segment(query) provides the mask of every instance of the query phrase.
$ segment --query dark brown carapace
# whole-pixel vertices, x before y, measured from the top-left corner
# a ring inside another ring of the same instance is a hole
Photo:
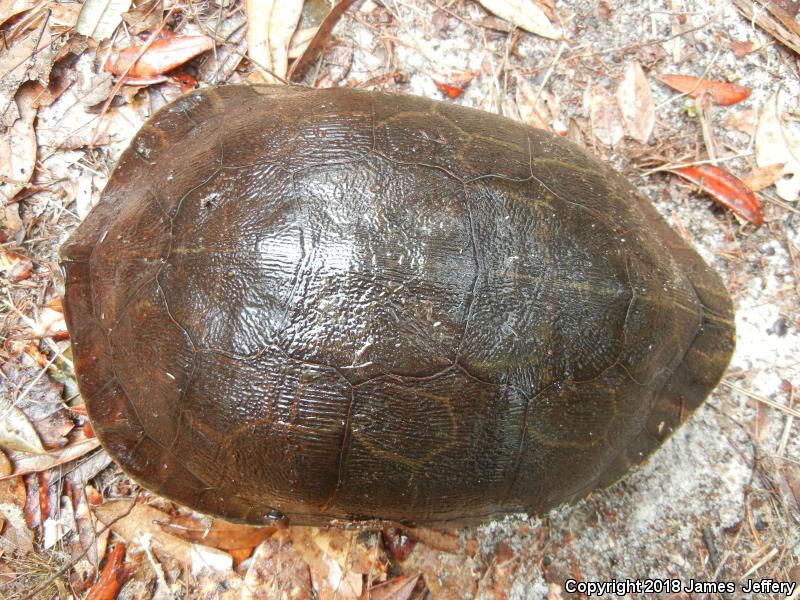
[[[540,512],[613,482],[651,453],[702,401],[721,378],[735,344],[732,303],[719,278],[625,179],[572,143],[491,114],[415,97],[339,89],[230,86],[191,93],[152,116],[121,157],[99,204],[61,249],[66,274],[66,308],[81,391],[99,439],[126,472],[148,489],[203,512],[259,524],[286,514],[294,524],[367,519],[422,524],[471,523],[516,512]]]

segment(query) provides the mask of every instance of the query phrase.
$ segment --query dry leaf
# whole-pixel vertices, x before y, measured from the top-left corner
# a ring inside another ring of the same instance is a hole
[[[489,12],[514,24],[515,26],[534,34],[550,39],[561,39],[562,33],[560,27],[554,26],[545,13],[533,0],[477,0]]]
[[[25,256],[17,252],[11,251],[4,248],[0,248],[0,271],[4,273],[8,281],[12,283],[17,283],[30,277],[33,268],[33,264],[31,260]]]
[[[99,441],[95,438],[90,438],[77,442],[73,442],[62,449],[58,450],[52,450],[44,454],[29,454],[15,460],[15,471],[12,477],[16,477],[27,474],[47,471],[53,468],[75,460],[96,449],[100,446]],[[5,479],[0,476],[0,480]]]
[[[37,4],[37,0],[0,0],[0,26],[17,15],[29,10]]]
[[[757,166],[764,168],[780,163],[784,165],[775,183],[777,194],[786,201],[796,201],[800,195],[800,137],[781,123],[778,114],[778,92],[766,102],[761,115],[756,132],[755,146]]]
[[[661,75],[658,80],[670,87],[693,98],[697,98],[702,94],[709,94],[715,103],[722,106],[733,105],[746,99],[751,95],[752,89],[736,84],[727,82],[702,79],[694,76],[676,75]]]
[[[622,117],[627,127],[627,135],[643,143],[647,143],[652,133],[655,122],[655,108],[649,83],[640,64],[635,60],[630,63],[626,69],[624,77],[617,90],[616,96],[618,101]]]
[[[277,536],[264,541],[255,552],[245,578],[245,583],[240,600],[308,600],[317,599],[313,589],[308,565],[290,543]]]
[[[211,38],[204,36],[175,36],[155,41],[142,53],[142,46],[133,46],[118,52],[112,52],[104,65],[104,70],[112,73],[118,77],[127,72],[126,81],[130,83],[138,79],[156,78],[182,65],[193,58],[212,49],[215,45]]]
[[[759,191],[772,185],[780,178],[785,165],[781,162],[776,164],[763,167],[759,167],[753,168],[750,174],[746,177],[741,179],[752,191]]]
[[[537,97],[536,92],[528,81],[518,81],[516,99],[517,105],[523,122],[532,127],[552,131],[560,135],[566,134],[566,126],[561,120],[561,106],[558,97],[548,90],[542,90]]]
[[[33,425],[23,412],[4,396],[0,400],[0,448],[6,451],[17,451],[33,454],[44,455],[46,451]]]
[[[340,564],[335,557],[324,551],[323,547],[328,545],[324,539],[326,532],[316,528],[304,527],[295,527],[290,530],[292,543],[295,549],[303,558],[310,568],[311,576],[318,600],[358,600],[362,592],[362,579],[361,575]]]
[[[723,128],[730,130],[736,130],[751,136],[755,134],[756,128],[756,112],[752,109],[744,109],[730,114],[723,123]]]
[[[763,217],[761,213],[760,203],[754,193],[737,177],[723,168],[708,164],[671,169],[669,171],[699,186],[715,201],[731,211],[742,219],[754,224],[758,229],[763,223]]]
[[[333,29],[344,14],[353,3],[354,0],[339,0],[331,9],[324,18],[313,37],[307,45],[303,52],[292,65],[287,77],[290,81],[300,79],[308,68],[320,53],[330,37]]]
[[[311,28],[298,29],[292,36],[288,50],[288,58],[293,60],[299,58],[306,49],[318,30],[318,27],[309,27]]]
[[[0,197],[5,205],[12,200],[29,182],[34,171],[37,154],[37,144],[34,126],[34,122],[37,112],[33,105],[36,97],[36,89],[34,85],[28,84],[20,88],[13,99],[18,117],[6,130],[0,133]]]
[[[302,9],[302,0],[247,0],[246,9],[248,20],[247,38],[248,44],[248,54],[258,69],[264,69],[264,72],[259,71],[262,79],[269,84],[279,81],[274,75],[283,79],[288,71],[288,48],[292,37],[297,27]]]
[[[168,514],[149,506],[139,504],[134,505],[132,500],[123,499],[106,502],[94,509],[95,514],[102,523],[109,525],[112,530],[128,542],[140,541],[144,536],[148,537],[150,546],[155,550],[171,557],[184,565],[190,565],[194,555],[198,556],[203,565],[212,560],[211,556],[217,556],[212,562],[229,560],[230,556],[218,550],[205,546],[198,548],[193,544],[165,533],[159,526],[158,522],[169,522],[170,518]]]
[[[166,523],[159,525],[165,532],[189,541],[224,550],[243,549],[253,548],[275,533],[276,526],[259,527],[232,523],[219,519],[214,519],[209,523],[205,523],[190,516],[179,516]]]
[[[132,0],[86,0],[81,10],[76,27],[77,33],[90,37],[97,41],[101,41],[110,37],[121,22],[123,13],[129,10]]]
[[[620,109],[616,101],[602,85],[596,85],[592,90],[590,98],[590,115],[593,133],[604,144],[614,146],[621,140],[624,134],[624,126]]]
[[[415,575],[403,575],[392,579],[370,588],[369,593],[370,600],[409,600],[421,575],[417,574]]]

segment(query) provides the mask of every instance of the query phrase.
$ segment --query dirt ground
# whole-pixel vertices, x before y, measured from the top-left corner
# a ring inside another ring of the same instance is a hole
[[[59,475],[29,475],[0,480],[0,597],[82,597],[94,582],[107,545],[120,539],[127,547],[130,578],[118,597],[285,597],[348,598],[368,598],[370,581],[396,583],[372,593],[373,598],[572,598],[566,581],[659,580],[744,582],[765,579],[800,583],[800,401],[800,207],[795,189],[800,188],[800,87],[798,54],[754,23],[766,9],[755,1],[756,16],[746,18],[731,1],[656,0],[542,3],[549,24],[562,27],[563,39],[551,39],[515,28],[472,0],[367,0],[351,6],[326,42],[323,57],[304,75],[306,85],[351,86],[425,96],[480,108],[566,135],[616,165],[724,278],[736,305],[737,349],[727,373],[706,404],[641,468],[611,488],[537,518],[518,517],[454,532],[410,532],[416,542],[409,556],[388,553],[370,532],[347,533],[291,528],[252,545],[249,553],[222,548],[202,555],[209,568],[197,568],[202,541],[165,542],[161,530],[141,536],[151,514],[99,534],[103,511],[82,522],[98,505],[135,499],[167,520],[183,518],[188,512],[137,489],[100,450],[66,462],[43,463]],[[80,443],[91,445],[70,373],[57,300],[63,286],[57,264],[57,248],[96,202],[117,156],[150,112],[182,92],[174,81],[121,87],[98,127],[100,108],[110,93],[111,77],[99,78],[107,46],[81,42],[72,29],[81,5],[61,5],[50,11],[47,38],[14,55],[27,38],[17,31],[27,11],[1,23],[5,38],[18,34],[0,56],[1,96],[13,98],[21,83],[9,61],[29,65],[29,79],[46,83],[49,70],[37,65],[47,53],[74,43],[72,60],[56,64],[68,86],[50,105],[38,105],[26,139],[24,99],[17,93],[20,116],[2,119],[4,141],[21,126],[4,156],[24,160],[34,142],[36,166],[11,195],[5,173],[0,304],[4,393],[12,406],[26,388],[68,403],[63,441],[43,445],[52,454]],[[764,223],[760,228],[742,222],[697,187],[660,168],[714,158],[734,175],[755,182],[771,162],[756,133],[769,116],[780,123],[786,168],[758,191]],[[221,4],[180,4],[167,25],[184,35],[217,32],[217,49],[243,48],[234,31],[245,23],[245,7],[229,0]],[[658,81],[671,73],[734,83],[751,90],[749,97],[733,105],[702,104]],[[184,69],[203,85],[258,79],[246,56],[224,71],[205,54]],[[628,119],[621,89],[633,62],[640,64],[651,99],[636,105]],[[63,471],[87,464],[78,480],[100,498],[84,502],[64,487]],[[5,436],[5,474],[18,474],[27,454]],[[656,597],[786,598],[782,593],[743,594],[661,593]],[[316,25],[326,5],[307,3],[299,27]],[[297,573],[276,583],[275,568],[301,565]],[[796,27],[797,2],[772,2],[790,13]],[[371,556],[369,570],[357,570],[352,556]],[[129,45],[136,28],[115,39]],[[349,546],[344,554],[333,549],[344,538]],[[0,17],[15,4],[0,0]],[[105,88],[93,105],[85,97]],[[313,593],[299,584],[310,576]],[[647,105],[655,120],[648,128]]]

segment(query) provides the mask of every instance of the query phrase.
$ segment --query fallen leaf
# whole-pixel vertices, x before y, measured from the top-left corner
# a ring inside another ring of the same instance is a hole
[[[370,600],[408,600],[413,592],[420,577],[420,573],[415,575],[402,575],[394,578],[370,588],[369,593]]]
[[[566,133],[566,126],[561,120],[561,105],[558,97],[548,90],[542,90],[537,93],[528,81],[518,81],[516,89],[516,102],[523,122],[532,127],[552,131],[560,135]]]
[[[0,120],[0,132],[6,127],[11,127],[21,116],[16,99],[20,87],[27,81],[41,80],[46,81],[51,70],[54,58],[54,53],[49,43],[50,33],[49,21],[45,18],[42,26],[28,32],[26,36],[16,39],[11,46],[0,54]],[[6,162],[0,159],[0,164]]]
[[[778,196],[787,201],[796,201],[800,195],[800,136],[781,123],[778,114],[778,92],[765,103],[757,128],[755,141],[756,159],[758,167],[765,168],[780,163],[784,165],[775,184]]]
[[[204,36],[176,36],[165,39],[161,39],[154,42],[142,53],[142,46],[133,46],[118,52],[112,52],[104,65],[104,70],[119,76],[127,72],[126,81],[130,82],[142,78],[156,78],[182,65],[193,58],[212,49],[215,44],[211,38]]]
[[[743,219],[753,224],[757,228],[764,224],[759,201],[753,192],[738,178],[728,171],[713,165],[699,165],[668,170],[679,176],[699,186],[715,201]]]
[[[288,49],[291,38],[297,27],[302,10],[303,0],[246,0],[246,9],[248,20],[247,38],[248,44],[248,55],[253,61],[263,81],[269,83],[275,83],[286,77],[288,70]]]
[[[755,134],[756,128],[756,112],[752,109],[746,109],[734,112],[731,112],[722,124],[725,129],[738,131],[751,136]]]
[[[121,15],[122,20],[126,23],[129,35],[138,35],[142,32],[156,30],[160,25],[163,15],[164,8],[162,0],[155,2],[143,2],[140,6],[136,6]]]
[[[122,21],[122,15],[130,8],[131,0],[86,0],[81,10],[76,27],[77,33],[90,37],[97,41],[101,41],[110,37]]]
[[[489,12],[512,23],[517,27],[534,34],[550,39],[562,39],[562,31],[549,20],[545,12],[532,0],[477,0]]]
[[[0,0],[0,26],[16,16],[33,8],[38,3],[37,0]]]
[[[76,443],[71,443],[60,450],[52,450],[43,454],[30,454],[14,460],[15,468],[15,473],[10,477],[16,477],[27,474],[47,471],[57,466],[65,464],[77,459],[98,448],[100,444],[96,438],[89,438]],[[0,477],[1,481],[7,477]]]
[[[46,451],[33,425],[23,412],[18,408],[7,398],[3,397],[0,401],[0,448],[6,451],[17,451],[33,454],[44,455]]]
[[[211,519],[209,524],[190,516],[180,516],[170,520],[170,522],[158,524],[163,531],[190,542],[202,544],[224,550],[243,549],[253,548],[275,533],[277,528],[273,526],[259,527],[237,524],[218,519]]]
[[[592,90],[590,98],[590,118],[594,135],[603,143],[609,146],[614,146],[621,140],[624,134],[624,126],[620,109],[616,101],[602,85],[596,85]]]
[[[315,591],[319,600],[358,600],[362,592],[362,578],[360,574],[340,565],[336,558],[323,550],[322,546],[326,545],[324,541],[319,539],[327,534],[317,528],[301,527],[290,528],[291,541],[294,548],[302,557],[309,568]]]
[[[197,544],[192,544],[191,549],[191,572],[195,576],[205,571],[231,572],[233,567],[233,559],[230,554],[208,547]]]
[[[312,27],[308,28],[298,29],[292,36],[288,50],[288,58],[291,60],[296,60],[302,55],[317,32],[320,27]]]
[[[312,585],[309,567],[291,543],[276,536],[265,540],[255,551],[245,577],[245,583],[240,600],[269,600],[273,599],[310,600],[317,598]]]
[[[32,84],[25,84],[17,92],[13,98],[14,108],[13,112],[17,117],[4,132],[0,124],[0,199],[7,205],[19,192],[27,186],[35,169],[37,153],[37,144],[34,126],[37,110],[34,106],[36,95],[36,87]]]
[[[55,382],[26,356],[9,359],[2,367],[2,377],[0,377],[0,402],[6,406],[12,406],[21,411],[34,428],[38,438],[46,449],[63,448],[67,443],[67,436],[75,425],[62,401],[63,386]],[[0,415],[4,410],[0,409]]]
[[[212,17],[206,25],[216,33],[215,38],[218,42],[215,51],[199,58],[198,79],[212,85],[217,85],[226,81],[238,66],[242,59],[247,53],[247,44],[246,40],[247,22],[245,15],[240,10],[229,16]]]
[[[724,106],[736,104],[748,98],[753,90],[737,84],[726,82],[703,79],[694,76],[678,75],[661,75],[658,80],[670,87],[693,98],[697,97],[704,93],[708,93],[716,104]]]
[[[772,185],[781,177],[785,165],[783,162],[765,167],[759,167],[753,168],[748,176],[742,178],[743,183],[750,189],[755,192],[766,188]]]
[[[134,504],[132,500],[120,499],[105,502],[99,506],[95,507],[94,512],[98,519],[130,544],[147,535],[152,548],[169,556],[184,565],[192,564],[193,549],[195,545],[165,533],[157,523],[170,521],[170,515],[155,508],[140,504]],[[209,560],[209,553],[220,553],[221,551],[208,547],[202,547],[202,552],[205,560]]]
[[[17,283],[30,277],[32,272],[33,264],[31,260],[20,253],[0,248],[0,271],[4,272],[8,281],[12,283]]]
[[[84,600],[114,600],[117,596],[122,586],[127,580],[130,575],[130,571],[125,565],[125,547],[121,544],[116,544],[111,549],[101,572],[99,580],[91,587]]]
[[[736,57],[740,59],[753,52],[760,49],[760,45],[752,40],[743,41],[731,40],[730,46]]]
[[[647,143],[653,131],[655,123],[655,107],[649,83],[640,64],[634,60],[626,68],[624,77],[617,90],[616,96],[623,120],[627,127],[627,135],[643,143]]]
[[[451,99],[457,98],[464,93],[465,89],[462,87],[452,85],[442,82],[436,80],[432,80],[438,90]]]
[[[330,36],[333,29],[343,15],[352,4],[354,0],[340,0],[333,7],[324,18],[313,37],[306,46],[304,51],[293,64],[287,76],[289,81],[297,81],[302,77],[306,70],[317,58]]]

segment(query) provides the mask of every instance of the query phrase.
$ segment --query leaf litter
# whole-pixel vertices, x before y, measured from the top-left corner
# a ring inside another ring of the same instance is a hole
[[[623,6],[523,2],[441,3],[365,1],[343,9],[333,29],[325,30],[300,12],[312,3],[239,3],[229,0],[171,15],[165,27],[177,36],[206,36],[216,47],[188,63],[184,85],[268,79],[265,67],[284,79],[293,57],[306,56],[305,81],[442,97],[435,82],[464,89],[454,101],[510,115],[578,141],[625,168],[634,180],[640,166],[642,190],[726,277],[738,307],[739,346],[726,382],[706,407],[645,466],[619,485],[540,519],[512,519],[453,532],[410,530],[396,536],[307,528],[245,528],[192,514],[136,487],[100,452],[81,405],[50,382],[54,363],[43,371],[37,391],[67,412],[40,410],[22,402],[17,429],[5,422],[5,479],[0,479],[0,562],[45,554],[58,543],[80,548],[79,558],[49,576],[51,589],[67,582],[82,593],[169,595],[216,598],[273,597],[292,592],[298,597],[377,598],[561,598],[565,577],[602,578],[648,574],[738,577],[748,571],[785,578],[797,556],[797,540],[783,524],[797,521],[798,450],[793,423],[771,406],[791,406],[797,384],[798,322],[796,314],[800,248],[792,202],[796,197],[794,115],[772,98],[778,89],[796,104],[799,87],[784,75],[771,41],[730,8],[719,13],[700,5],[633,3]],[[160,79],[166,69],[152,68],[157,77],[118,89],[101,71],[112,41],[124,50],[161,26],[165,6],[107,1],[83,3],[80,20],[74,8],[51,6],[51,20],[40,19],[46,3],[0,2],[0,19],[14,36],[0,64],[3,123],[0,151],[31,167],[18,182],[3,172],[7,190],[2,252],[23,277],[8,278],[4,294],[16,309],[5,314],[4,351],[15,363],[31,344],[46,361],[68,345],[48,323],[59,323],[59,310],[47,308],[55,288],[54,249],[96,200],[115,158],[149,113],[186,87]],[[760,201],[765,227],[741,229],[731,215],[714,209],[656,171],[678,168],[701,170],[713,158],[729,173],[745,173]],[[681,103],[658,82],[671,73],[693,73],[691,82],[708,81],[717,105],[698,117],[699,98]],[[776,462],[753,461],[748,451],[754,443],[777,456]],[[9,130],[23,124],[22,146],[11,146]],[[719,37],[749,42],[715,52]],[[130,578],[115,588],[120,559]],[[766,503],[767,481],[783,492]],[[469,85],[453,83],[451,75],[469,72]],[[76,19],[88,34],[88,39],[70,33]],[[35,102],[21,102],[20,93],[36,89]],[[731,91],[743,110],[727,108]],[[56,41],[47,28],[69,39]],[[20,62],[3,61],[11,52]],[[399,542],[387,555],[391,538]]]

